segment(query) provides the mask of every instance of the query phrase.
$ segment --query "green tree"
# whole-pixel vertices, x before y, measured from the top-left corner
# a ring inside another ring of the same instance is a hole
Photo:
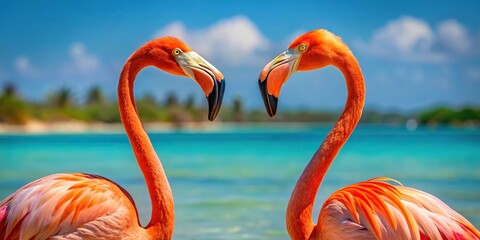
[[[92,105],[103,105],[106,103],[106,99],[104,94],[103,93],[103,92],[99,86],[94,86],[88,91],[87,96],[87,104]]]
[[[147,122],[153,122],[164,121],[168,118],[168,114],[166,110],[158,104],[154,95],[150,93],[145,93],[136,103],[137,109],[142,120],[142,121]]]
[[[138,102],[140,102],[142,104],[146,104],[151,106],[155,106],[157,105],[155,96],[151,93],[147,93],[145,94],[140,98]]]
[[[16,88],[13,83],[8,83],[4,85],[2,94],[0,97],[0,122],[5,122],[13,124],[26,124],[30,118],[30,115],[28,105],[23,99],[18,96]]]
[[[177,95],[175,93],[171,92],[169,94],[168,92],[165,102],[165,107],[169,108],[176,107],[179,105],[179,101]]]
[[[16,87],[13,83],[9,82],[5,84],[3,88],[3,95],[9,97],[13,96],[17,96],[17,91]]]
[[[188,110],[194,109],[195,107],[195,96],[192,94],[190,94],[187,98],[185,102],[185,108]]]
[[[52,94],[51,94],[47,97],[50,104],[56,107],[63,108],[65,108],[70,107],[74,105],[73,96],[73,95],[70,89],[65,87],[63,87],[58,90]]]
[[[450,124],[455,123],[455,124],[468,122],[479,123],[480,121],[480,109],[476,108],[466,107],[462,109],[457,110],[446,107],[440,107],[420,113],[419,117],[421,124]]]
[[[243,102],[241,98],[240,97],[236,97],[233,102],[232,107],[233,120],[237,122],[240,122],[245,121],[245,115],[243,107]]]

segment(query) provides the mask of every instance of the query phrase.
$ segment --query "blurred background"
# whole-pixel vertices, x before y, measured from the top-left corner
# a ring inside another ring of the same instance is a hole
[[[0,9],[0,200],[30,181],[55,172],[84,172],[100,174],[117,182],[131,192],[138,204],[144,225],[148,222],[150,207],[142,176],[137,167],[118,115],[116,92],[118,77],[125,61],[137,48],[153,38],[169,35],[180,38],[221,71],[227,82],[224,103],[215,123],[206,122],[206,100],[200,88],[191,79],[172,76],[153,68],[144,69],[137,77],[135,91],[139,111],[171,182],[176,204],[175,239],[287,239],[284,221],[286,205],[297,178],[338,117],[345,103],[346,91],[342,73],[333,67],[311,72],[300,72],[292,76],[282,89],[277,118],[271,119],[267,116],[257,86],[258,75],[265,64],[284,50],[293,39],[310,30],[324,28],[340,36],[348,44],[361,65],[367,86],[366,104],[361,123],[337,158],[319,192],[316,210],[331,192],[348,184],[383,175],[395,178],[405,184],[432,193],[468,218],[476,227],[480,227],[480,78],[480,2],[472,1],[440,2],[436,1],[368,2],[338,1],[333,2],[301,1],[141,1],[1,1]]]

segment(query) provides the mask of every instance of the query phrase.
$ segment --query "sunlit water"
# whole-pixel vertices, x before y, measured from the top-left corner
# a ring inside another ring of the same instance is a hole
[[[150,137],[163,163],[171,184],[175,200],[175,228],[174,239],[288,239],[284,224],[285,210],[292,190],[299,175],[329,130],[331,126],[299,125],[228,127],[214,132],[187,132],[151,133]],[[402,127],[374,126],[359,126],[342,150],[328,173],[317,198],[315,213],[327,196],[340,187],[377,176],[388,176],[398,180],[402,183],[434,194],[469,219],[476,227],[480,227],[480,129],[433,128],[420,128],[415,131],[408,131]],[[134,196],[143,224],[147,223],[150,216],[150,205],[147,191],[127,138],[124,134],[59,134],[55,135],[0,135],[0,200],[28,182],[46,175],[58,172],[82,172],[98,174],[114,180],[128,190]]]

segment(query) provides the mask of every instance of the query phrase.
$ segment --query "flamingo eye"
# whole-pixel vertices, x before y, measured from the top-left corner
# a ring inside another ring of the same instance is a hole
[[[302,52],[306,50],[307,48],[306,44],[302,44],[298,46],[298,50]]]
[[[174,56],[178,56],[181,52],[181,50],[177,48],[175,48],[172,52],[172,53]]]

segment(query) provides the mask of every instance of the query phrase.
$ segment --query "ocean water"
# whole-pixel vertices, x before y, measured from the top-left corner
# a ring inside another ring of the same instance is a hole
[[[213,131],[179,131],[149,133],[150,137],[167,173],[175,199],[175,228],[174,239],[288,239],[284,221],[285,211],[291,192],[300,174],[332,126],[304,125],[246,125],[235,127],[226,127]],[[318,193],[313,219],[317,218],[319,207],[331,193],[342,186],[379,176],[393,177],[406,185],[434,194],[470,220],[476,227],[480,228],[480,129],[440,128],[419,128],[414,131],[408,131],[402,126],[359,126],[339,154],[330,169]],[[113,180],[128,190],[135,199],[143,224],[149,223],[150,211],[149,197],[141,174],[138,168],[126,135],[122,133],[110,134],[86,134],[5,135],[0,135],[0,199],[4,198],[25,184],[40,177],[59,172],[81,172],[98,174]]]

